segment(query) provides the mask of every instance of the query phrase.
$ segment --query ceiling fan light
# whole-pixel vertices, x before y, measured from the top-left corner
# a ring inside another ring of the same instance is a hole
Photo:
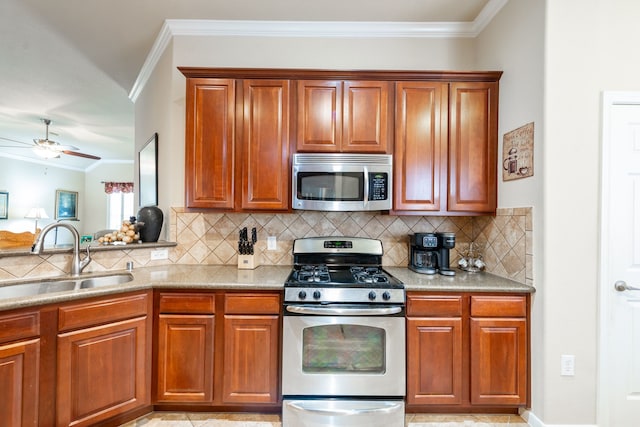
[[[41,146],[34,146],[33,149],[34,153],[38,156],[45,159],[58,158],[60,157],[60,152]]]

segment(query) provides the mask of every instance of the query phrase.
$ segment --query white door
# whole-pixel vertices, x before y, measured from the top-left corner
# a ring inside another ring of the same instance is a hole
[[[603,99],[603,136],[601,244],[600,309],[600,357],[598,425],[602,427],[636,427],[640,425],[640,93],[607,92]]]

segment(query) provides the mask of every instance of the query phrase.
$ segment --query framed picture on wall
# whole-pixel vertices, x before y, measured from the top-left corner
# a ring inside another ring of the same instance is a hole
[[[7,192],[0,192],[0,219],[8,219],[8,201],[9,193]]]
[[[62,190],[56,190],[55,207],[55,219],[77,220],[78,210],[78,192]]]
[[[157,153],[158,147],[158,133],[155,133],[145,144],[140,151],[138,156],[139,166],[139,207],[152,206],[157,206],[158,202],[158,171],[157,173],[158,159]]]

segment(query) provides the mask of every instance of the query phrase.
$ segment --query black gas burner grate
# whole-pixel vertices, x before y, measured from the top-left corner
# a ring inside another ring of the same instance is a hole
[[[300,282],[312,283],[329,283],[331,280],[331,278],[328,267],[325,265],[303,265],[294,274],[294,279]]]
[[[384,273],[381,268],[377,267],[351,266],[350,271],[352,275],[355,283],[388,283],[389,281],[388,275]]]

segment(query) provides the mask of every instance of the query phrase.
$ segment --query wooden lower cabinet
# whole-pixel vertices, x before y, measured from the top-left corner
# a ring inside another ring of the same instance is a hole
[[[212,403],[214,394],[214,358],[215,294],[183,293],[161,292],[158,299],[159,313],[157,317],[158,330],[157,341],[157,379],[156,396],[157,402],[175,402]]]
[[[441,405],[452,405],[462,403],[462,318],[409,318],[407,322],[408,336],[408,370],[411,374],[407,378],[408,395],[411,403],[420,404]]]
[[[280,370],[279,356],[280,340],[280,316],[281,304],[280,293],[236,292],[183,293],[167,291],[159,293],[157,299],[158,313],[156,400],[158,404],[198,404],[215,407],[237,407],[278,405],[280,400],[279,388]]]
[[[211,402],[213,398],[213,359],[214,319],[213,315],[171,315],[161,314],[158,319],[158,374],[157,398],[159,402]]]
[[[528,336],[527,315],[528,311],[525,297],[513,296],[471,296],[470,340],[471,396],[471,403],[482,405],[504,405],[523,406],[527,404],[528,386]]]
[[[59,326],[64,329],[58,334],[56,402],[56,426],[87,426],[150,405],[150,373],[148,361],[150,357],[150,334],[149,297],[147,293],[127,296],[101,299],[61,307],[59,311]]]
[[[29,426],[36,426],[40,423],[39,414],[39,375],[41,338],[40,337],[40,314],[38,310],[27,310],[1,314],[0,316],[0,427]]]
[[[224,320],[225,332],[224,347],[223,402],[228,403],[278,403],[279,365],[278,361],[279,351],[279,316],[275,315],[226,315]]]
[[[4,427],[23,426],[38,426],[38,371],[40,338],[34,339],[10,344],[0,345],[0,385],[2,398],[0,398],[0,426]]]
[[[525,295],[514,295],[438,294],[423,292],[408,292],[407,297],[407,401],[408,409],[415,412],[437,410],[450,412],[506,410],[529,406],[529,297]]]

